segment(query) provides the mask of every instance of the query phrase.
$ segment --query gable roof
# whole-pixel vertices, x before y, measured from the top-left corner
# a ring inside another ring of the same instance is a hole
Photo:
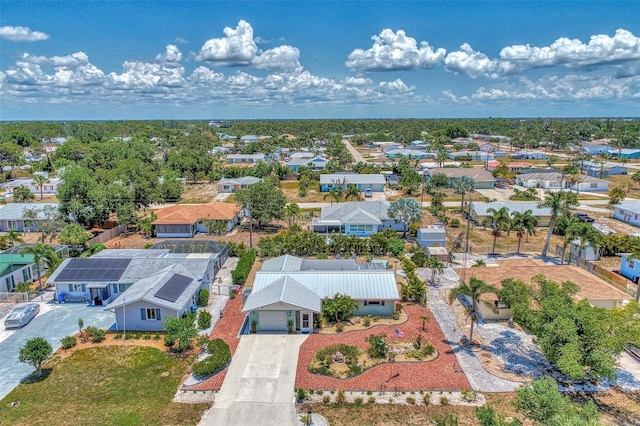
[[[436,173],[442,173],[446,175],[449,179],[454,179],[459,178],[464,176],[468,176],[472,178],[477,181],[495,181],[495,179],[491,173],[481,168],[467,168],[460,167],[458,168],[435,168],[430,170],[429,172],[431,176]]]
[[[337,182],[342,182],[343,180],[347,184],[351,183],[356,184],[385,184],[385,178],[383,174],[368,174],[346,173],[335,173],[331,174],[320,174],[320,184],[329,185],[333,185]]]
[[[516,211],[523,214],[525,211],[530,210],[534,216],[551,216],[551,209],[547,207],[539,207],[537,202],[533,201],[529,202],[510,202],[496,201],[488,203],[480,202],[470,202],[475,212],[479,216],[484,216],[489,215],[488,211],[489,207],[498,210],[503,207],[506,207],[510,212]]]
[[[258,291],[252,292],[250,296],[246,301],[241,312],[247,312],[253,310],[280,303],[309,310],[316,312],[320,312],[322,302],[320,297],[315,293],[300,283],[290,276],[287,275],[280,278]]]
[[[219,184],[223,184],[227,183],[230,184],[249,185],[262,181],[262,179],[257,177],[251,176],[243,176],[245,177],[231,178],[223,178],[217,183]]]
[[[232,220],[239,213],[240,209],[237,205],[229,203],[219,202],[212,202],[207,204],[181,205],[175,205],[154,211],[159,218],[153,222],[154,225],[163,224],[192,224],[201,221],[202,219],[217,220]]]
[[[348,223],[361,224],[381,224],[383,221],[390,220],[388,213],[390,203],[386,201],[372,201],[368,202],[355,202],[337,203],[334,205],[326,206],[321,209],[321,218],[313,218],[313,224],[325,224],[328,220],[332,223],[340,223],[344,224]]]
[[[24,220],[24,211],[30,209],[35,209],[37,219],[45,219],[43,212],[44,207],[51,206],[57,211],[59,204],[57,203],[9,203],[3,206],[0,206],[0,220]]]
[[[516,180],[529,181],[533,180],[536,181],[555,181],[559,182],[563,180],[562,173],[556,172],[547,173],[541,172],[534,173],[525,173],[516,175]],[[579,183],[604,183],[608,184],[609,182],[605,180],[596,178],[588,175],[580,175],[582,179]],[[566,181],[566,176],[564,180]]]
[[[199,289],[200,285],[199,281],[182,265],[177,263],[161,270],[156,273],[137,281],[126,291],[125,296],[119,297],[105,307],[108,309],[113,309],[125,306],[132,303],[140,301],[146,301],[158,306],[162,306],[170,309],[181,310],[191,303],[194,293]],[[167,286],[173,286],[173,293],[171,297],[165,297]]]

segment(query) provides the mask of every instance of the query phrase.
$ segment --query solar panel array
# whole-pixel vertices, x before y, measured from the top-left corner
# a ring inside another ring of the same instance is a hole
[[[191,282],[192,282],[192,278],[187,277],[179,274],[175,274],[155,293],[155,297],[171,302],[175,302],[182,294],[186,289]]]
[[[116,282],[121,278],[132,259],[89,259],[71,259],[64,269],[57,275],[56,282],[105,282],[103,281]]]

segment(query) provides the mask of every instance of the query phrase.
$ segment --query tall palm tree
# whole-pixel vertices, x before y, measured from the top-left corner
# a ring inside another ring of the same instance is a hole
[[[568,239],[572,241],[577,239],[579,247],[577,262],[579,264],[583,252],[588,244],[596,251],[597,251],[602,234],[593,227],[591,223],[579,222],[571,225],[567,230]]]
[[[46,266],[49,268],[55,267],[60,263],[53,247],[48,245],[38,243],[36,244],[22,247],[19,253],[22,255],[27,254],[33,255],[37,270],[39,286],[39,289],[42,289],[41,264],[44,260]]]
[[[535,235],[535,227],[538,225],[539,221],[538,217],[534,216],[530,209],[522,213],[516,211],[512,211],[510,225],[508,232],[515,231],[518,239],[517,254],[520,254],[521,240],[526,234],[527,238],[531,235]]]
[[[340,191],[337,189],[331,189],[328,193],[324,195],[323,199],[325,200],[328,198],[330,198],[331,204],[332,205],[334,200],[338,203],[340,199]]]
[[[632,180],[636,185],[639,181],[640,183],[640,170],[639,170],[635,172],[634,172],[632,176],[631,177]]]
[[[362,195],[360,190],[359,190],[355,184],[348,184],[347,186],[344,195],[345,200],[353,199],[357,201],[359,201],[362,199]]]
[[[562,215],[570,215],[570,207],[574,207],[578,205],[577,195],[572,192],[559,191],[552,193],[547,192],[544,200],[539,205],[539,207],[545,207],[551,209],[548,233],[541,253],[542,257],[546,257],[547,255],[551,237],[558,217]]]
[[[12,248],[15,246],[15,243],[20,243],[24,242],[23,237],[22,239],[22,234],[18,232],[14,229],[10,229],[6,236],[6,237]]]
[[[43,197],[43,188],[44,184],[49,183],[50,183],[49,179],[45,176],[41,175],[35,175],[34,174],[33,179],[34,184],[40,188],[40,198],[42,201]]]
[[[581,223],[577,217],[573,215],[568,215],[570,216],[565,216],[560,218],[564,227],[565,231],[564,236],[562,247],[563,248],[562,252],[561,265],[563,265],[566,257],[567,248],[572,237],[569,230],[574,227]]]
[[[444,268],[444,264],[437,258],[432,256],[427,259],[425,266],[426,267],[430,269],[431,269],[431,282],[434,286],[435,284],[435,277],[436,273],[442,274]]]
[[[493,238],[493,246],[491,254],[494,254],[496,248],[497,240],[501,235],[502,231],[508,231],[511,219],[509,215],[509,211],[507,207],[502,207],[497,210],[493,208],[487,209],[488,216],[482,221],[482,225],[486,227],[490,227],[492,231]]]
[[[439,167],[442,167],[446,161],[449,157],[447,151],[443,150],[439,150],[436,154],[435,158],[435,162],[437,163]]]
[[[472,319],[469,340],[472,344],[473,342],[474,323],[477,323],[480,317],[478,309],[478,300],[481,295],[488,293],[498,294],[498,290],[497,288],[488,284],[481,280],[474,277],[471,277],[469,284],[464,283],[460,286],[453,289],[449,294],[449,299],[450,303],[456,298],[460,296],[465,296],[471,299],[472,306],[470,311],[471,321]]]
[[[464,202],[466,193],[471,193],[475,191],[476,187],[476,181],[469,176],[463,176],[453,181],[453,185],[454,191],[459,194],[461,194],[461,204],[460,211],[463,212],[464,210]]]
[[[297,219],[300,217],[301,211],[297,203],[290,203],[284,206],[284,213],[288,220],[289,227],[292,223],[292,219]]]

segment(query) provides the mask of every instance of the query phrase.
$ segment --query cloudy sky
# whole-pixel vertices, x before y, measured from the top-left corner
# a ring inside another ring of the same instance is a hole
[[[142,1],[0,1],[0,120],[212,119],[217,118],[351,118],[640,116],[640,1],[507,1],[406,1]]]

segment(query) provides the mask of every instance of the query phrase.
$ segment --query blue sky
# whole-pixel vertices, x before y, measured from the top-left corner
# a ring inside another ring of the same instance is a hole
[[[640,1],[577,1],[569,2],[487,1],[339,1],[19,1],[0,1],[0,120],[206,119],[363,118],[638,116],[640,111]]]

